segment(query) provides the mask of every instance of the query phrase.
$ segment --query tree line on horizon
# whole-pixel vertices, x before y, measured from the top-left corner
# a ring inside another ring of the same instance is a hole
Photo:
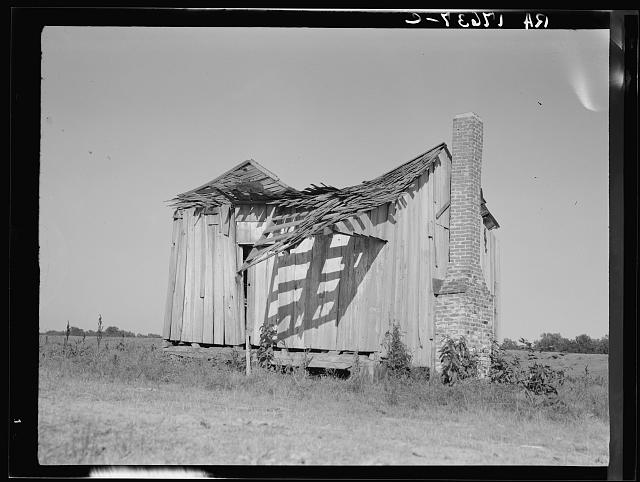
[[[152,333],[143,334],[139,333],[138,334],[129,331],[123,330],[115,326],[110,326],[101,332],[103,337],[126,337],[161,338],[161,335]],[[99,332],[92,330],[85,330],[81,328],[69,326],[69,336],[97,336]],[[59,335],[66,336],[66,330],[49,330],[40,334],[47,335]]]
[[[608,334],[600,338],[592,338],[585,334],[579,335],[572,339],[566,338],[559,333],[542,333],[539,338],[532,343],[532,348],[539,351],[554,352],[576,353],[595,354],[609,354],[609,339]],[[506,337],[500,347],[506,350],[517,350],[526,348],[526,344],[521,341],[517,342]]]

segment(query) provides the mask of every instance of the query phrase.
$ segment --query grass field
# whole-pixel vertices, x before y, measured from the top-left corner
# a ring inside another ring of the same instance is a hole
[[[559,391],[560,403],[550,406],[530,403],[518,387],[493,384],[483,380],[471,380],[447,387],[436,380],[399,382],[391,378],[371,383],[358,378],[343,379],[332,376],[309,376],[304,370],[286,374],[255,369],[249,378],[234,363],[171,358],[159,348],[161,339],[104,339],[99,353],[94,339],[71,339],[66,351],[62,348],[63,337],[40,337],[38,461],[42,464],[107,464],[130,465],[152,464],[207,465],[253,464],[440,464],[494,464],[607,465],[609,440],[607,368],[607,355],[570,354],[552,359],[554,354],[541,354],[549,363],[565,368],[569,377]]]

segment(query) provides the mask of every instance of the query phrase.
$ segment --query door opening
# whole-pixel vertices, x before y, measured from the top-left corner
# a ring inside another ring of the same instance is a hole
[[[248,278],[248,270],[244,270],[242,274],[243,298],[244,319],[246,320],[247,312],[247,308],[249,303],[248,296],[248,288],[250,285]],[[242,249],[242,263],[244,263],[248,257],[250,252],[253,248],[253,244],[238,244]]]

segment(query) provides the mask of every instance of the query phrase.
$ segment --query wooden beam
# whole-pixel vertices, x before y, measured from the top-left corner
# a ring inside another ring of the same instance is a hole
[[[450,201],[448,201],[436,214],[435,218],[438,219],[450,206]]]

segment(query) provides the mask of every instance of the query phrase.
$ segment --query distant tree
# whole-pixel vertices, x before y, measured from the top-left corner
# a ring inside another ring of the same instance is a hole
[[[519,349],[517,342],[508,338],[505,338],[502,343],[500,347],[504,350],[514,350]]]
[[[567,339],[563,337],[560,333],[543,333],[538,340],[534,342],[533,346],[536,350],[545,351],[551,351],[555,352],[568,351],[569,346],[571,342]]]
[[[114,336],[119,336],[120,332],[119,328],[118,328],[114,326],[108,326],[104,331],[104,335],[113,337]]]
[[[575,340],[577,351],[579,353],[595,353],[595,345],[592,340],[589,336],[585,334],[581,334],[576,337]]]
[[[568,339],[563,337],[558,333],[543,333],[538,340],[533,343],[534,349],[544,351],[574,353],[599,353],[608,354],[609,347],[608,338],[607,334],[601,339],[593,339],[585,334],[578,335],[573,339]]]
[[[149,332],[146,336],[150,338],[162,338],[162,336],[158,334],[150,333]]]
[[[604,335],[601,339],[594,340],[595,349],[597,353],[605,354],[609,354],[609,339],[608,335]]]
[[[69,328],[70,336],[81,336],[84,334],[84,330],[80,328],[72,326]]]

